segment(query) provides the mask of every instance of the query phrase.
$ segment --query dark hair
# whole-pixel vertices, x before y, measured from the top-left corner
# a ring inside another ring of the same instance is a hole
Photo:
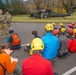
[[[9,28],[9,33],[13,33],[15,31],[11,28]]]
[[[4,49],[4,45],[2,44],[0,44],[0,50]]]
[[[33,35],[37,35],[39,33],[35,30],[33,31],[32,32]]]
[[[0,50],[3,49],[8,49],[8,47],[11,51],[13,48],[12,49],[12,44],[11,43],[7,43],[3,45],[2,45]]]

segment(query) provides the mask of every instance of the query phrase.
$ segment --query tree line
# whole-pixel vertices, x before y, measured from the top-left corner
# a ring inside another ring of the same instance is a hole
[[[1,8],[4,12],[9,11],[11,14],[16,15],[26,14],[26,9],[25,5],[22,0],[12,0],[8,1],[10,0],[5,0],[5,2],[4,2],[1,0],[0,1],[0,10]]]
[[[64,9],[65,9],[67,13],[71,8],[72,6],[76,5],[76,0],[33,0],[33,2],[29,4],[24,3],[22,0],[12,0],[8,1],[10,0],[5,0],[5,2],[4,2],[1,0],[0,1],[0,10],[1,8],[4,12],[9,11],[11,14],[16,15],[28,14],[30,12],[35,12],[35,10],[38,10],[42,8],[45,9],[54,10],[54,8],[58,9],[58,11],[63,8]]]

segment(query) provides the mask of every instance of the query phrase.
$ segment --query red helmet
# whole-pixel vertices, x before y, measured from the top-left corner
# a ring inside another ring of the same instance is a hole
[[[68,27],[71,28],[74,26],[71,24],[69,24]]]
[[[72,28],[68,28],[67,31],[67,33],[73,34],[73,29]]]
[[[53,33],[53,35],[57,35],[59,32],[59,30],[54,30]]]
[[[73,27],[75,24],[73,21],[72,23]]]
[[[76,25],[74,25],[74,28],[76,28]]]

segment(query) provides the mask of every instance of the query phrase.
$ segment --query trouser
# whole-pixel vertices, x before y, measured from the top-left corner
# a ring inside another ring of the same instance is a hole
[[[64,52],[66,53],[58,53],[57,57],[62,58],[60,57],[64,57],[69,54],[67,53],[69,52]]]
[[[9,32],[8,34],[8,28],[6,24],[3,24],[3,29],[5,34],[8,36]]]
[[[14,46],[13,45],[13,50],[17,50],[21,48],[21,43],[20,45]]]
[[[17,65],[13,73],[12,74],[8,74],[6,71],[6,75],[22,75],[22,71],[19,65],[17,63]]]
[[[11,23],[6,23],[6,24],[9,30],[10,26],[11,28]]]
[[[0,24],[0,36],[3,36],[2,32],[3,28],[3,24]]]

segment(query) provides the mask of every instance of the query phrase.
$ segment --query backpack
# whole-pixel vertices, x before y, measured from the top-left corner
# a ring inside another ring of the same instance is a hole
[[[11,35],[11,44],[14,46],[20,45],[20,40],[18,34],[14,33],[12,34]]]

